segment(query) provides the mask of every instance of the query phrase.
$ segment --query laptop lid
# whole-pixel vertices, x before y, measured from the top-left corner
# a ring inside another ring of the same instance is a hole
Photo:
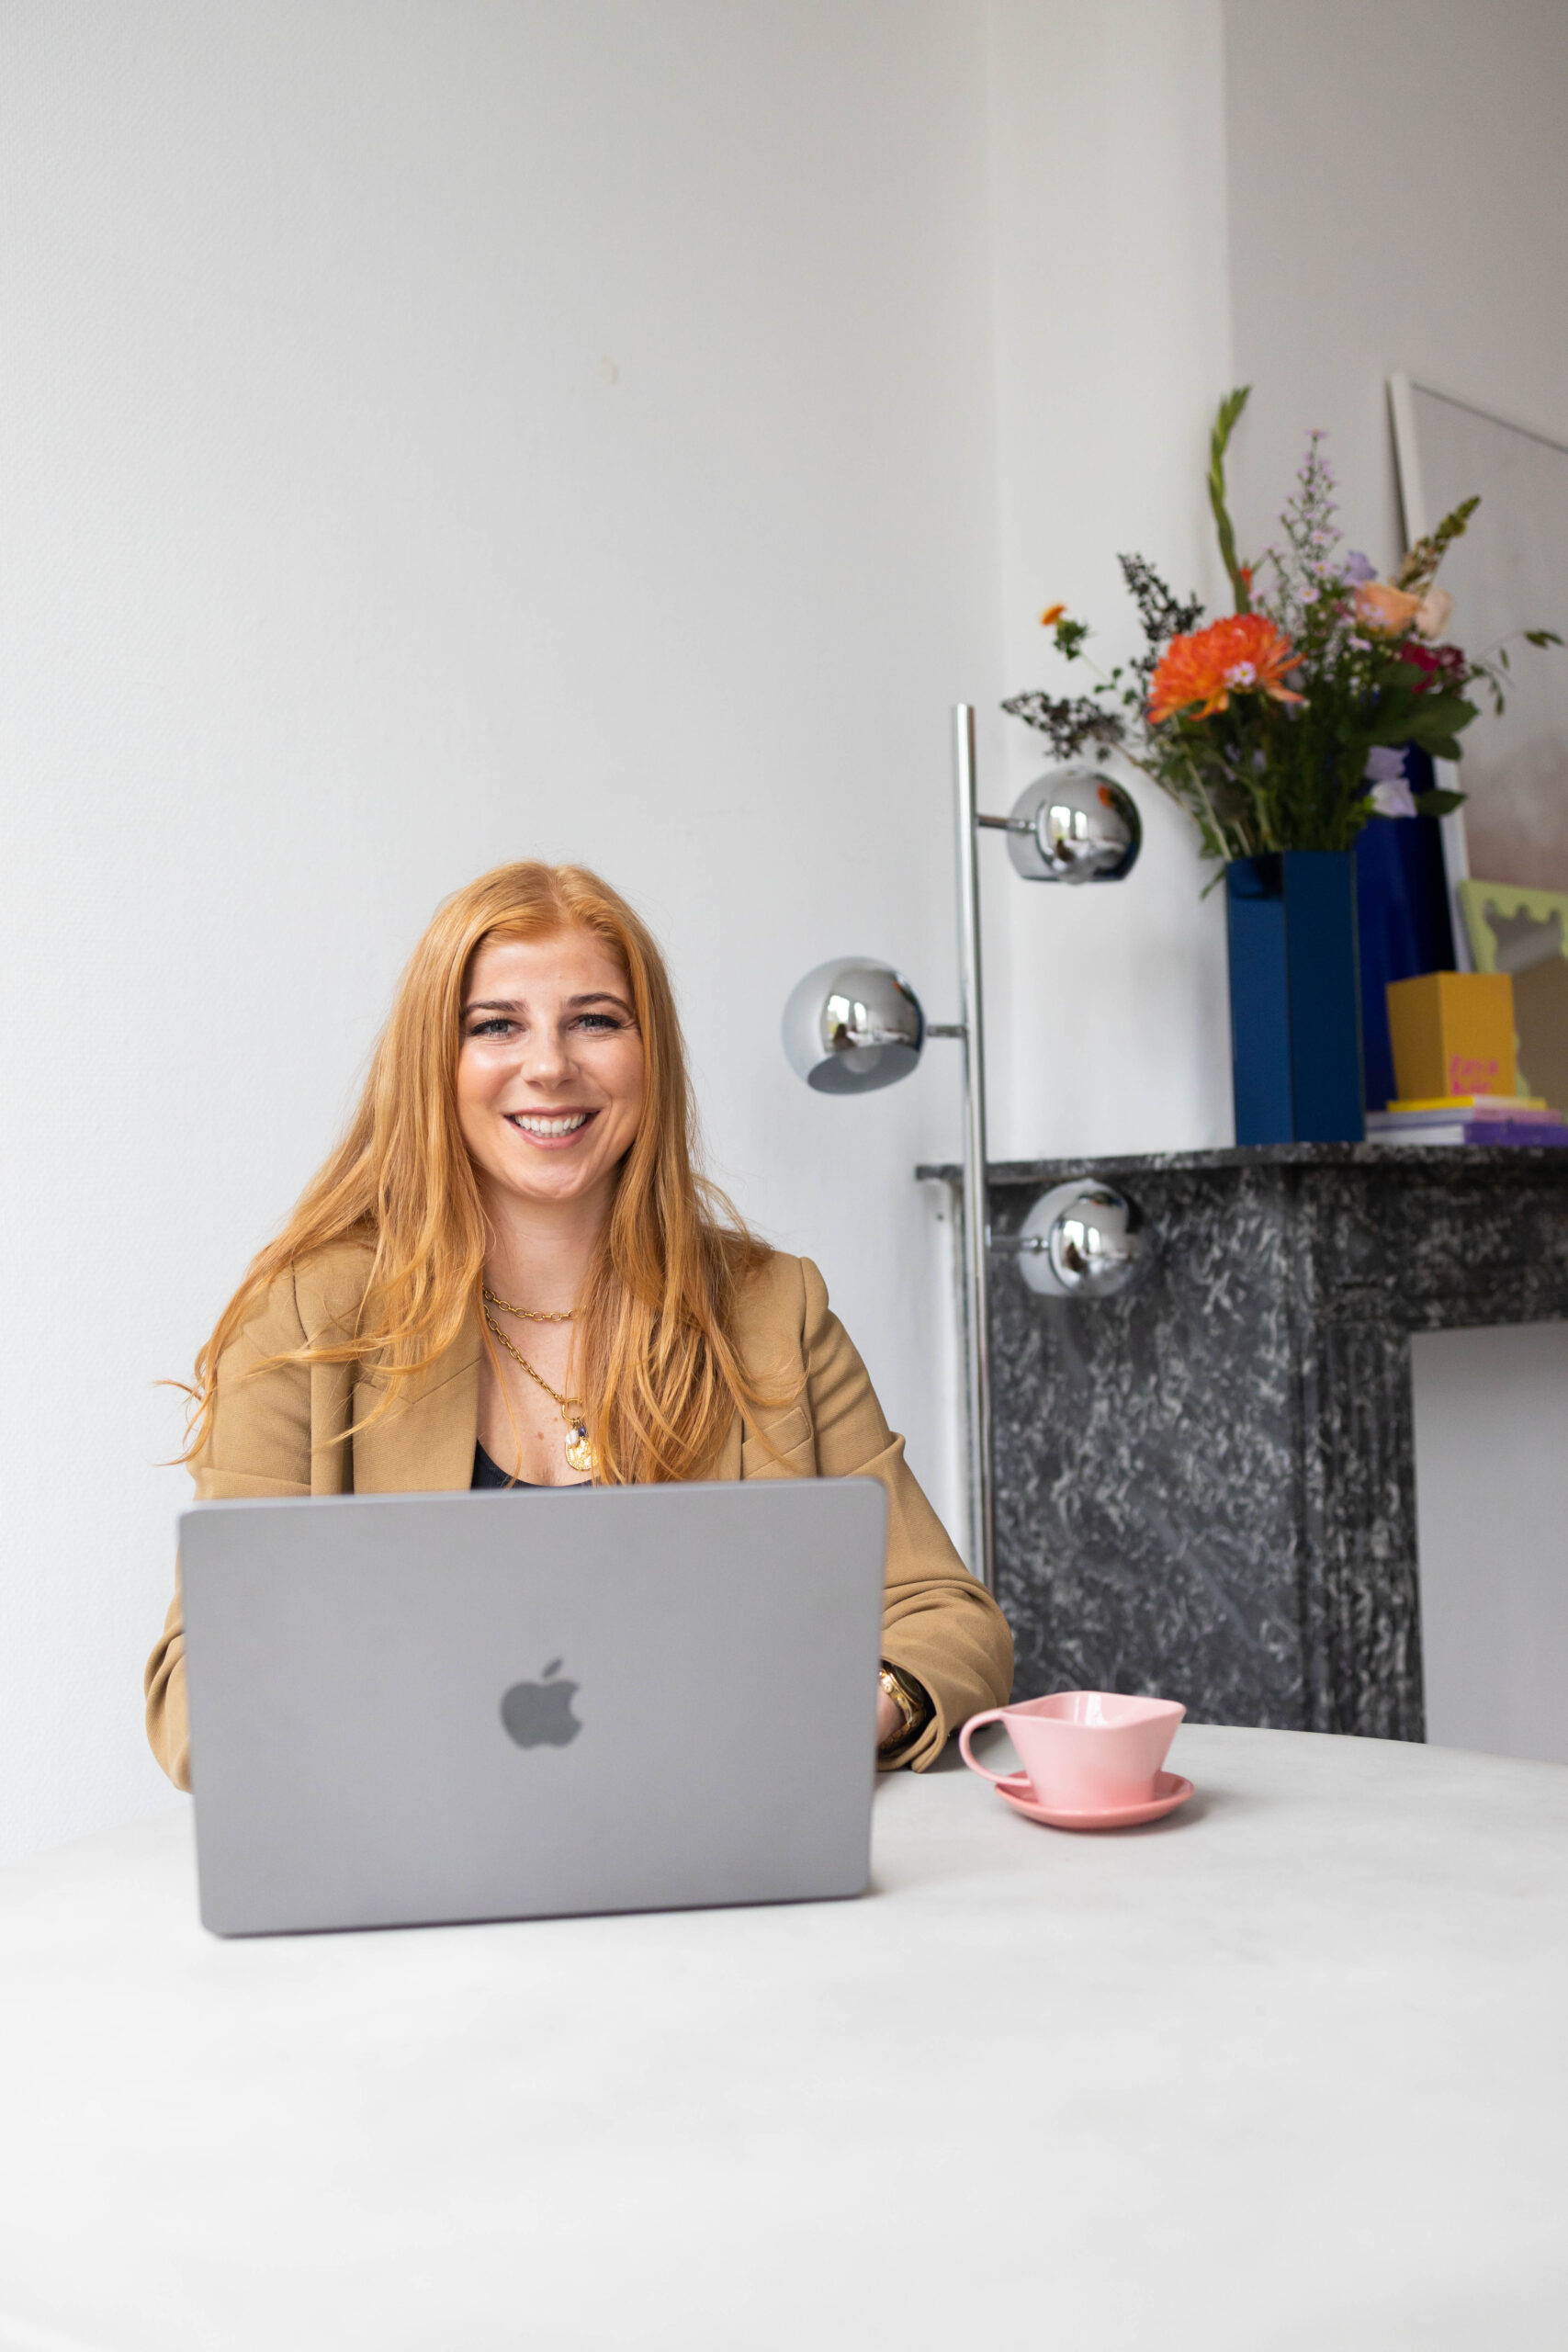
[[[208,1503],[181,1515],[180,1538],[201,1917],[219,1934],[400,1925],[853,1895],[867,1883],[887,1498],[874,1479],[778,1481]]]

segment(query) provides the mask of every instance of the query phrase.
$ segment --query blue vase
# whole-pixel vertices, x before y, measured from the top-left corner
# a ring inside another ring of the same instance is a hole
[[[1454,941],[1439,823],[1431,817],[1371,819],[1358,836],[1355,850],[1366,1102],[1369,1108],[1382,1108],[1396,1093],[1385,993],[1388,982],[1455,967]],[[1406,770],[1416,791],[1430,790],[1434,782],[1430,761],[1421,752],[1406,749]]]
[[[1286,852],[1230,862],[1225,873],[1236,1145],[1362,1141],[1364,1125],[1355,857],[1348,852]]]

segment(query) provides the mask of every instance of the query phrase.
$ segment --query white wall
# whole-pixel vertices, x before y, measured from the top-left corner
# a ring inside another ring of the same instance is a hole
[[[1223,52],[1219,0],[1117,0],[1043,7],[1033,0],[1000,0],[992,10],[992,150],[1004,651],[1009,691],[1083,692],[1090,680],[1055,659],[1037,616],[1059,599],[1100,633],[1092,650],[1106,667],[1143,647],[1115,557],[1142,552],[1184,594],[1195,586],[1213,602],[1221,585],[1203,491],[1208,422],[1229,377]],[[1233,1140],[1223,906],[1217,894],[1206,901],[1191,825],[1144,779],[1126,772],[1145,822],[1143,859],[1123,884],[1077,889],[1028,886],[1014,878],[999,837],[981,842],[992,938],[992,1148],[996,1158],[1193,1148]],[[994,718],[987,805],[1001,809],[1054,759],[1043,739],[1014,720]]]
[[[1135,543],[1187,575],[1201,563],[1201,426],[1225,365],[1217,0],[1045,0],[664,1],[199,6],[35,0],[6,14],[0,134],[12,159],[4,236],[6,761],[3,870],[7,1144],[2,1172],[16,1333],[5,1369],[5,1507],[14,1551],[0,1601],[11,1702],[0,1724],[0,1851],[45,1843],[164,1801],[141,1740],[137,1676],[170,1585],[178,1414],[153,1379],[183,1370],[252,1250],[285,1210],[342,1118],[400,963],[439,895],[491,862],[521,853],[588,859],[631,890],[668,944],[680,982],[718,1173],[767,1233],[817,1255],[940,1507],[961,1521],[951,1318],[933,1208],[909,1170],[958,1148],[957,1058],[937,1048],[913,1084],[851,1105],[809,1096],[788,1076],[775,1040],[781,1002],[800,970],[839,948],[881,953],[909,970],[939,1019],[954,1000],[947,707],[968,697],[984,712],[988,805],[1004,805],[1040,759],[995,706],[1036,672],[1032,615],[1047,592],[1122,614],[1110,556]],[[1150,853],[1125,891],[1044,895],[987,870],[999,1152],[1184,1143],[1225,1133],[1223,963],[1180,827],[1150,807]],[[1160,179],[1176,190],[1151,243],[1147,198]]]
[[[1568,88],[1568,13],[1558,0],[1404,0],[1397,7],[1342,0],[1224,0],[1235,367],[1255,395],[1236,441],[1237,526],[1246,547],[1266,545],[1311,427],[1328,431],[1348,537],[1381,564],[1402,552],[1384,386],[1395,369],[1558,437],[1568,437],[1568,171],[1562,138],[1563,96]]]
[[[1419,1334],[1412,1345],[1424,1655],[1428,1737],[1440,1744],[1568,1763],[1568,1324]]]
[[[39,0],[6,11],[0,135],[8,163],[3,241],[4,840],[5,1348],[0,1851],[22,1851],[167,1801],[141,1738],[139,1675],[171,1588],[178,1414],[153,1380],[183,1370],[243,1265],[329,1145],[410,944],[442,894],[494,861],[531,853],[592,862],[641,904],[673,957],[720,1178],[777,1241],[818,1255],[917,1463],[946,1494],[948,1301],[914,1164],[954,1148],[959,1099],[951,1051],[904,1088],[851,1105],[807,1095],[782,1061],[777,1019],[793,979],[836,947],[896,958],[942,1003],[953,988],[946,707],[999,692],[983,11],[944,0],[660,0],[659,5],[262,0],[233,7]]]

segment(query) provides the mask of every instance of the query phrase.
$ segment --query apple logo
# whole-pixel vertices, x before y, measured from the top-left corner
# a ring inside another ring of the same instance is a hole
[[[538,1683],[518,1682],[506,1690],[501,1703],[502,1721],[508,1735],[518,1746],[526,1748],[540,1745],[561,1747],[570,1744],[583,1725],[571,1711],[571,1702],[580,1685],[571,1680],[550,1679],[557,1676],[562,1661],[558,1657],[544,1668],[544,1677]]]

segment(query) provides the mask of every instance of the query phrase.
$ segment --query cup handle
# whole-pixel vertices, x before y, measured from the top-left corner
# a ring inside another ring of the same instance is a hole
[[[970,1747],[971,1735],[988,1723],[1000,1720],[1005,1711],[999,1707],[978,1713],[966,1720],[959,1734],[959,1746],[962,1758],[970,1770],[994,1782],[1021,1780],[1024,1776],[1019,1771],[1004,1774],[992,1773],[974,1758]]]

